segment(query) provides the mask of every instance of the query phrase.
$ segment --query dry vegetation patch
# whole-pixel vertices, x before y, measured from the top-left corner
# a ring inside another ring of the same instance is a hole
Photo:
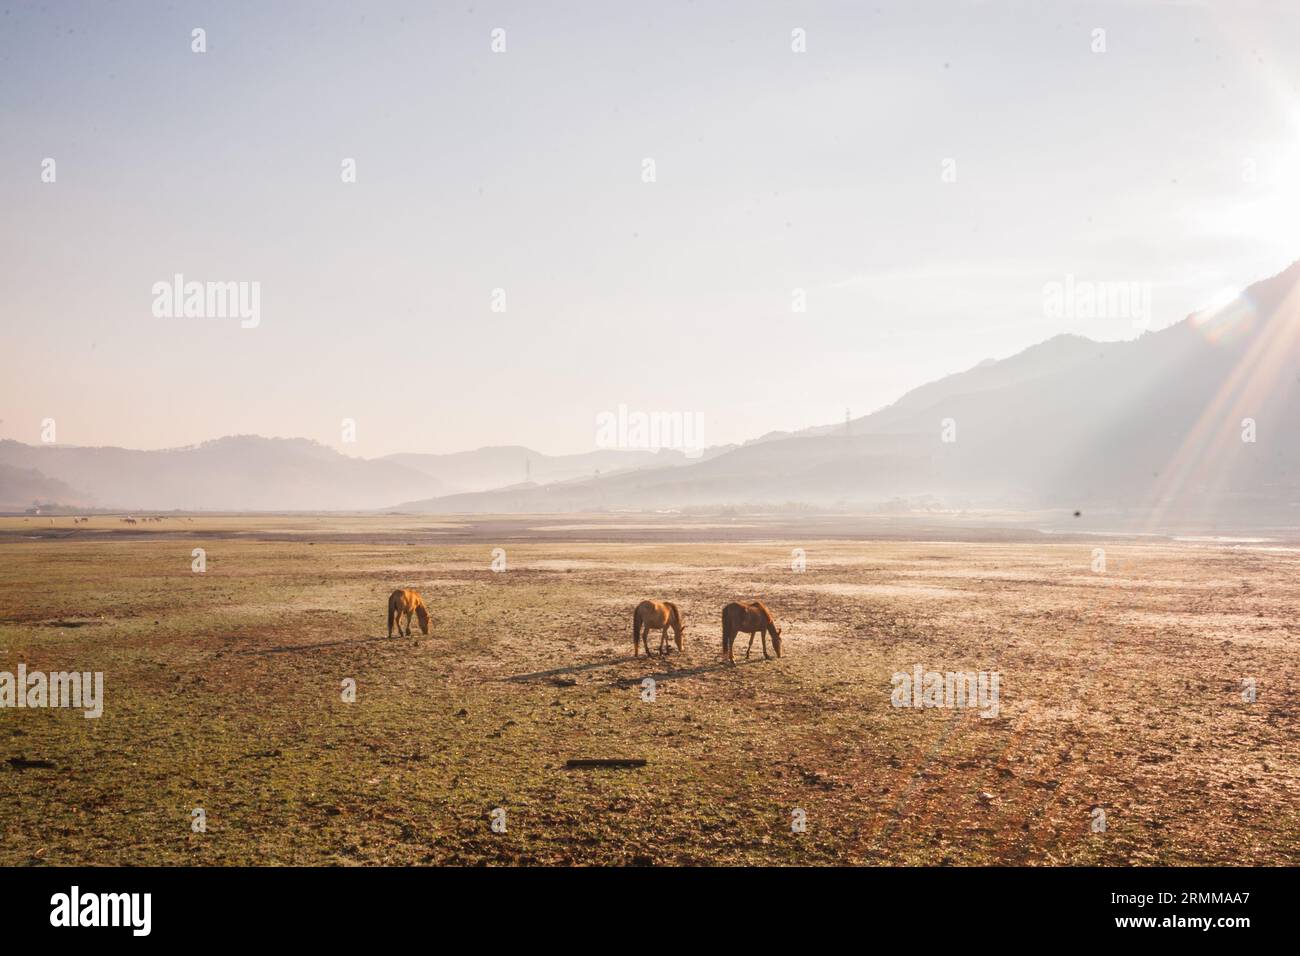
[[[104,671],[105,714],[95,721],[68,710],[0,710],[0,863],[700,863],[1051,864],[1056,863],[1293,864],[1300,860],[1296,632],[1300,553],[1148,540],[1107,543],[1109,574],[1090,573],[1092,543],[936,542],[643,542],[631,528],[628,541],[507,541],[508,571],[494,575],[483,543],[436,543],[411,520],[378,536],[340,519],[201,519],[196,527],[174,517],[177,533],[0,539],[0,669]],[[891,676],[919,664],[930,670],[998,671],[1001,713],[892,707]],[[764,598],[785,633],[785,657],[722,665],[719,611],[728,600]],[[687,617],[685,654],[632,658],[631,609],[645,596],[676,601]],[[421,589],[433,612],[433,635],[387,640],[383,621],[387,592],[398,585]],[[594,757],[645,758],[644,767],[569,769],[567,760]],[[191,548],[207,549],[208,572],[191,573]],[[192,808],[206,809],[208,832],[191,832]],[[807,550],[807,571],[790,571],[791,548]],[[504,807],[508,832],[493,833],[489,813]],[[807,812],[807,833],[790,831],[795,808]],[[1243,679],[1255,679],[1256,702],[1242,700]],[[343,681],[356,681],[356,702],[342,700]],[[1106,813],[1105,833],[1090,829],[1098,807]],[[645,678],[655,680],[655,701],[642,701]]]

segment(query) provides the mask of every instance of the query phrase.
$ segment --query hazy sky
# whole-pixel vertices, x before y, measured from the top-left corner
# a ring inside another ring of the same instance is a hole
[[[10,3],[0,19],[0,436],[38,442],[43,418],[55,418],[60,443],[168,447],[235,433],[309,437],[363,455],[520,443],[553,453],[591,450],[597,414],[618,408],[696,413],[708,445],[843,419],[891,402],[909,387],[1070,330],[1106,340],[1137,335],[1139,319],[1050,316],[1043,304],[1048,283],[1140,283],[1151,292],[1150,327],[1159,327],[1300,257],[1300,20],[1295,3],[539,3]],[[179,272],[188,280],[260,282],[260,325],[242,329],[237,318],[155,318],[152,287]],[[357,443],[340,444],[342,418],[357,420]],[[191,52],[193,28],[206,30],[207,53]],[[356,159],[357,182],[342,182],[343,159]],[[41,182],[44,158],[56,160],[56,182]],[[493,29],[505,29],[506,52],[491,52]],[[806,53],[791,51],[794,29],[806,30]],[[792,311],[794,289],[806,290],[807,311]],[[491,311],[496,288],[505,289],[505,313]]]

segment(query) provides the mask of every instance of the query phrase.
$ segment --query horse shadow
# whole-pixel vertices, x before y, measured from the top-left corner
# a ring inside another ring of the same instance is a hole
[[[511,676],[503,679],[504,681],[522,683],[583,672],[596,669],[615,666],[638,658],[623,656],[622,657],[530,673]]]
[[[502,678],[506,682],[526,683],[611,667],[630,662],[651,662],[653,658],[636,656],[623,656],[609,659]],[[658,682],[696,676],[761,662],[761,659],[738,661],[734,665],[728,662],[718,661],[698,666],[632,677],[618,678],[615,682],[622,686],[636,686],[648,677]]]
[[[643,675],[639,677],[627,678],[621,678],[616,682],[623,686],[633,686],[638,685],[647,678],[651,679],[658,683],[722,671],[732,671],[739,667],[762,663],[763,658],[748,660],[742,660],[734,663],[723,661],[719,661],[709,664],[684,669]]]

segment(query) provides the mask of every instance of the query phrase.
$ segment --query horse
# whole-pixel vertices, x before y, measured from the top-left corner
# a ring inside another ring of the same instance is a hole
[[[392,592],[388,602],[388,638],[392,637],[393,627],[396,622],[399,636],[402,636],[402,617],[405,617],[405,636],[412,636],[411,621],[412,614],[417,615],[422,634],[429,635],[429,612],[418,592],[408,589],[399,589]]]
[[[734,665],[733,646],[736,635],[741,632],[748,633],[750,637],[745,659],[749,659],[755,632],[762,634],[763,654],[765,659],[770,659],[767,649],[767,634],[771,634],[776,657],[781,658],[781,631],[775,624],[768,609],[760,601],[754,601],[748,604],[731,603],[724,607],[722,614],[723,637],[722,644],[723,654]]]
[[[647,656],[650,655],[648,635],[652,628],[661,629],[660,656],[667,654],[667,628],[672,627],[678,651],[682,653],[684,625],[678,607],[673,603],[644,600],[635,609],[633,618],[634,658],[638,654],[640,645],[644,643]]]

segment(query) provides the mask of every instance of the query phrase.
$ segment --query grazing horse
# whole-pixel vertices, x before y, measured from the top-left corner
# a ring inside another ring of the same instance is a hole
[[[734,665],[733,646],[736,635],[741,632],[750,634],[750,638],[745,659],[749,658],[755,633],[762,633],[764,658],[769,659],[767,648],[767,634],[771,634],[776,657],[781,658],[781,631],[775,624],[769,611],[761,602],[755,601],[748,604],[731,603],[724,607],[722,614],[723,640],[723,653]]]
[[[417,617],[423,634],[429,635],[429,612],[418,592],[408,589],[399,589],[392,592],[388,602],[388,638],[392,637],[393,627],[396,622],[399,636],[402,636],[402,618],[405,617],[405,636],[411,636],[411,618],[414,613]]]
[[[682,650],[683,633],[685,629],[679,610],[674,603],[644,600],[635,608],[633,622],[634,644],[634,658],[638,654],[640,645],[644,643],[647,656],[651,655],[648,636],[651,629],[661,629],[660,656],[667,654],[667,628],[672,627],[677,648],[680,654]]]

